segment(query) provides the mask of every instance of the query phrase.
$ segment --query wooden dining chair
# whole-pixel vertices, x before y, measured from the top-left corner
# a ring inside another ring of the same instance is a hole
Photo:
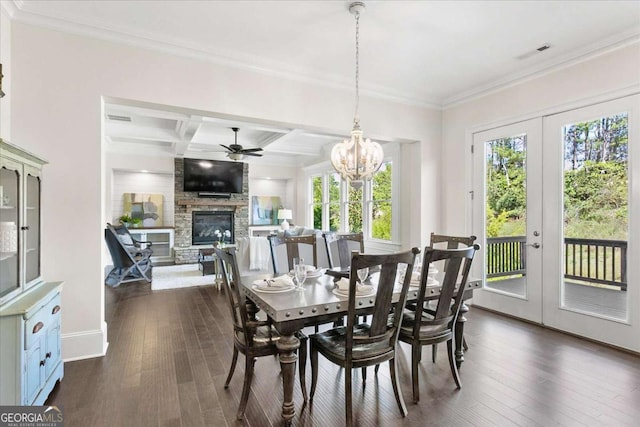
[[[411,345],[412,383],[414,404],[419,401],[419,367],[422,346],[446,342],[450,369],[457,387],[461,389],[461,383],[455,359],[453,344],[455,335],[454,330],[473,258],[479,246],[475,245],[471,247],[456,249],[434,249],[430,247],[425,248],[420,284],[417,300],[408,305],[409,309],[405,309],[399,335],[399,340]],[[435,309],[428,308],[425,299],[427,292],[428,270],[430,264],[444,260],[448,260],[442,281],[440,294]]]
[[[454,249],[462,247],[468,247],[473,246],[477,237],[473,235],[467,237],[463,236],[439,235],[432,232],[430,236],[430,247],[437,249]],[[432,345],[432,362],[436,364],[437,354],[437,344]],[[463,336],[463,345],[465,352],[469,349],[465,338]],[[448,261],[444,261],[444,266],[445,270]]]
[[[340,234],[333,232],[327,232],[322,234],[325,244],[328,262],[330,268],[340,267],[344,268],[349,266],[351,261],[351,256],[352,250],[358,249],[360,253],[364,253],[364,241],[362,232],[354,233],[348,233]],[[337,251],[337,260],[334,255]]]
[[[461,236],[439,235],[432,232],[430,236],[430,246],[436,248],[439,243],[446,243],[446,249],[452,249],[459,248],[461,244],[468,247],[473,245],[477,237],[473,235],[467,237],[465,236]]]
[[[375,299],[370,323],[360,323],[356,308],[360,306],[356,301],[357,274],[350,274],[347,322],[346,326],[337,327],[310,336],[312,379],[310,398],[312,402],[317,385],[318,371],[318,353],[322,354],[327,360],[340,366],[345,369],[345,386],[346,426],[352,426],[352,369],[363,368],[363,378],[366,367],[389,361],[391,379],[397,404],[403,417],[407,414],[406,407],[398,381],[396,351],[403,310],[406,301],[413,268],[419,249],[414,248],[405,252],[393,254],[369,255],[353,252],[350,265],[353,271],[366,268],[380,267]],[[398,301],[393,304],[392,299],[399,264],[405,264],[407,273],[404,279]]]
[[[296,236],[285,236],[272,235],[268,236],[271,252],[272,266],[275,274],[282,274],[287,273],[293,269],[293,260],[300,257],[302,247],[308,248],[307,253],[310,249],[312,257],[311,260],[307,259],[305,260],[308,265],[311,261],[314,266],[318,267],[317,246],[317,238],[315,234],[314,235]],[[282,253],[278,248],[283,246],[286,252],[286,256],[288,269],[285,272],[282,266],[284,264],[279,257]]]
[[[230,369],[224,385],[225,390],[228,386],[234,373],[239,352],[245,356],[245,370],[243,387],[237,415],[238,420],[243,418],[249,396],[256,357],[273,356],[279,354],[275,343],[281,338],[269,320],[258,320],[253,313],[257,311],[243,295],[240,290],[240,275],[234,246],[222,249],[214,248],[217,257],[219,261],[223,282],[227,296],[227,300],[233,322],[234,336],[234,349]],[[306,336],[298,336],[301,340],[299,354],[300,383],[305,403],[307,399],[305,380],[305,372],[307,353],[307,347]]]

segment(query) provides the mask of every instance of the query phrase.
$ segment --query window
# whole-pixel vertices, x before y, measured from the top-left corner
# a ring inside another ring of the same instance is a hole
[[[341,217],[340,206],[341,208],[341,180],[339,174],[333,173],[328,176],[328,194],[329,216],[329,231],[340,231]]]
[[[352,233],[363,231],[363,188],[356,189],[348,185],[348,198],[346,202],[347,208],[347,217],[348,231]]]
[[[323,202],[322,197],[323,193],[322,184],[322,176],[311,176],[311,190],[312,194],[311,201],[311,210],[313,214],[313,227],[316,229],[322,229],[322,218]]]
[[[391,241],[393,232],[392,185],[393,175],[392,162],[388,161],[383,164],[372,180],[359,189],[355,189],[341,180],[339,174],[332,172],[310,176],[311,201],[309,206],[314,228],[340,232],[362,232],[369,238]]]
[[[371,237],[384,240],[391,240],[392,220],[392,165],[390,161],[382,164],[378,172],[374,175],[371,185],[371,208],[370,212],[371,232]]]

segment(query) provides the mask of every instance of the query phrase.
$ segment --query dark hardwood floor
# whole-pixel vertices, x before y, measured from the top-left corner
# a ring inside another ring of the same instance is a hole
[[[114,289],[106,288],[106,311],[109,347],[106,357],[66,363],[64,378],[46,403],[64,406],[65,427],[86,426],[212,426],[238,425],[261,426],[280,425],[282,386],[277,359],[269,357],[259,359],[244,422],[235,420],[242,384],[244,360],[241,355],[229,389],[222,388],[232,355],[231,324],[223,296],[214,286],[152,292],[149,284],[129,283]],[[354,384],[354,419],[359,426],[580,426],[636,426],[640,424],[640,357],[491,313],[471,308],[465,334],[470,347],[461,370],[462,390],[456,390],[446,359],[446,346],[440,344],[437,364],[431,364],[430,349],[425,349],[420,375],[421,401],[416,405],[411,401],[410,348],[401,344],[400,375],[409,414],[405,419],[400,416],[393,394],[387,365],[382,366],[376,378],[372,368],[364,385],[358,371]],[[304,407],[299,386],[295,388],[296,415],[293,425],[316,426],[339,426],[344,424],[344,372],[320,357],[321,374],[313,405]],[[306,383],[310,386],[310,369],[308,365]]]

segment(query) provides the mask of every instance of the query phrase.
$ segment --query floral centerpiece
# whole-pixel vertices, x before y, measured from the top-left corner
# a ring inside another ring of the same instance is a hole
[[[230,243],[231,239],[231,232],[228,230],[221,231],[220,229],[216,229],[214,232],[214,236],[215,236],[218,242],[220,242],[221,246],[224,246],[225,243]]]

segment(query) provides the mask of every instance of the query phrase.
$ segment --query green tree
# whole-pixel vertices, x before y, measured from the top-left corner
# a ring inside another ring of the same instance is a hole
[[[322,176],[315,176],[312,178],[313,204],[313,224],[314,228],[318,229],[322,229]]]
[[[348,222],[349,226],[349,231],[353,233],[362,231],[362,227],[363,197],[363,193],[362,188],[356,189],[349,185],[348,190],[348,214],[349,218]]]
[[[391,240],[392,208],[391,199],[392,201],[392,164],[389,162],[383,164],[378,172],[373,176],[372,189],[373,194],[372,219],[372,237],[387,240]]]

